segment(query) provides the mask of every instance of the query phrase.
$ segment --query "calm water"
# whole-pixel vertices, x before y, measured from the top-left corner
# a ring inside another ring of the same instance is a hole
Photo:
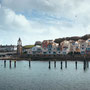
[[[0,90],[90,90],[90,74],[89,63],[85,62],[88,64],[86,65],[85,63],[81,62],[77,62],[77,65],[75,65],[75,61],[70,61],[66,63],[67,64],[66,66],[64,61],[63,62],[57,61],[56,64],[56,66],[52,60],[52,62],[44,61],[32,61],[30,65],[29,62],[30,61],[18,61],[16,62],[16,66],[14,65],[14,61],[11,62],[11,66],[9,61],[6,61],[6,65],[5,66],[4,61],[0,61]],[[49,65],[50,63],[50,67]]]

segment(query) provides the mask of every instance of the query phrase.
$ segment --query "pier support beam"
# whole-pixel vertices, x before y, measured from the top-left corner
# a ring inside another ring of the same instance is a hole
[[[29,60],[29,67],[31,67],[31,60]]]
[[[65,68],[67,68],[67,61],[65,61]]]
[[[11,59],[9,62],[9,66],[11,69]]]
[[[61,60],[61,70],[63,66],[63,64],[62,66],[63,62]]]
[[[47,68],[51,69],[51,61],[49,61],[49,67]]]
[[[14,62],[14,68],[16,68],[16,59]]]
[[[56,59],[54,62],[54,68],[56,68]]]
[[[86,60],[84,60],[83,65],[84,72],[87,68],[87,65]]]
[[[77,71],[77,61],[75,61],[75,66]]]
[[[6,60],[4,60],[4,68],[6,68]]]

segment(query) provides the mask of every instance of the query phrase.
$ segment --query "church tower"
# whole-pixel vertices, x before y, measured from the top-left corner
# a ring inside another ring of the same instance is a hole
[[[20,55],[22,54],[22,42],[20,38],[19,37],[17,44],[17,54]]]

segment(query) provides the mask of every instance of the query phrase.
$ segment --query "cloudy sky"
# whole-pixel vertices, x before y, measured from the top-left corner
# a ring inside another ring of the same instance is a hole
[[[19,37],[22,39],[23,45],[34,44],[35,41],[41,41],[49,39],[53,39],[62,37],[71,36],[81,36],[85,34],[89,34],[90,32],[90,0],[0,0],[0,44],[17,44],[17,41]]]

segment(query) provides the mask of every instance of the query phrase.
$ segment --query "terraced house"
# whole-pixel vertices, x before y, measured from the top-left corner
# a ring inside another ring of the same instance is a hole
[[[65,40],[60,43],[61,44],[56,43],[52,40],[44,40],[43,42],[37,41],[36,41],[35,45],[28,45],[31,47],[26,46],[29,48],[25,48],[25,46],[23,52],[25,53],[26,52],[28,54],[36,55],[37,54],[42,55],[40,54],[49,55],[59,55],[62,54],[63,55],[72,54],[70,53],[75,54],[90,54],[90,39],[86,40],[80,39],[78,41],[70,40],[69,41]]]

